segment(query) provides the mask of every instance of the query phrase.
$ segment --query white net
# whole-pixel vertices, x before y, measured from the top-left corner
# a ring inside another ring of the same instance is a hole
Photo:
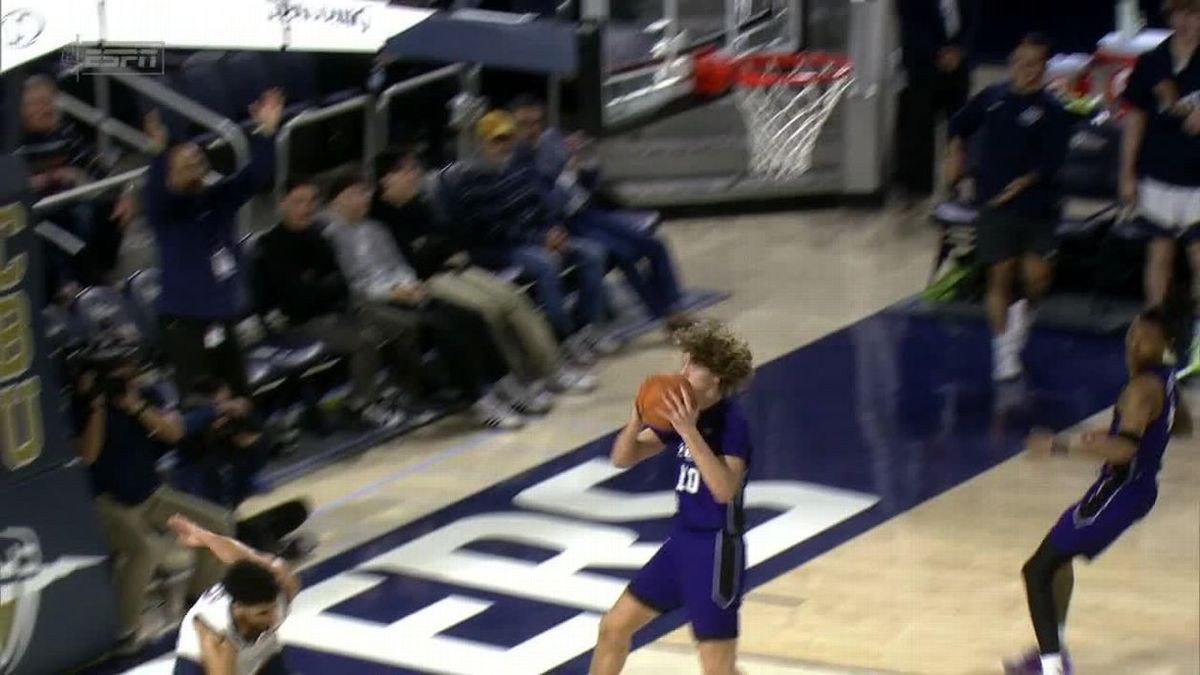
[[[808,171],[812,165],[813,152],[822,129],[840,99],[853,82],[852,72],[842,63],[816,63],[802,62],[798,66],[770,71],[756,82],[739,81],[735,86],[735,99],[746,126],[750,155],[750,171],[755,175],[776,179],[793,178]]]

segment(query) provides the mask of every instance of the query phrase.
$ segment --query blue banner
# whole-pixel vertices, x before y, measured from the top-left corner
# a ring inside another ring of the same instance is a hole
[[[14,157],[0,155],[0,675],[59,673],[103,653],[113,642],[116,619],[107,550],[101,535],[84,470],[74,459],[59,399],[59,384],[45,354],[40,310],[43,303],[40,245],[29,217],[26,166]]]

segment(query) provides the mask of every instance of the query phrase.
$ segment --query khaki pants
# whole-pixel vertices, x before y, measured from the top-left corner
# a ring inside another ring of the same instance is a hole
[[[145,601],[146,590],[173,544],[172,535],[167,531],[166,522],[173,515],[182,514],[208,530],[224,536],[232,536],[234,529],[233,514],[217,505],[163,486],[141,504],[128,506],[105,494],[99,495],[96,500],[100,522],[108,543],[116,558],[115,579],[118,595],[120,619],[123,634],[137,630]],[[206,550],[198,554],[188,589],[189,597],[197,597],[222,578],[224,566]]]
[[[527,381],[546,378],[555,373],[560,366],[558,345],[550,325],[533,304],[514,286],[478,268],[469,268],[464,271],[440,274],[429,279],[426,285],[431,297],[446,303],[469,309],[483,317],[510,369],[520,378]]]

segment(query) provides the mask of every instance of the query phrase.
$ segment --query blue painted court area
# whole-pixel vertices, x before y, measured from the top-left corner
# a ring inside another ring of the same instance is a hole
[[[755,587],[1013,456],[1030,426],[1067,427],[1110,405],[1125,378],[1120,337],[1038,332],[1027,353],[1028,382],[996,390],[989,379],[989,338],[983,324],[947,322],[887,310],[762,366],[744,403],[756,448],[747,498],[749,585]],[[668,532],[674,482],[670,457],[618,474],[603,462],[611,437],[606,437],[310,568],[304,575],[307,590],[285,630],[291,666],[300,673],[513,672],[583,673],[599,614]],[[644,645],[682,624],[682,615],[667,615],[637,637]]]

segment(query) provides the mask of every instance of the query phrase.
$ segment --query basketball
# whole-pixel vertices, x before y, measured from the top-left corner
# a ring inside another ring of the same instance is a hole
[[[685,391],[690,395],[694,395],[690,384],[684,376],[677,373],[664,373],[651,376],[643,382],[638,392],[636,400],[636,408],[644,423],[653,428],[666,431],[672,430],[672,426],[666,416],[666,407],[665,394],[670,391]]]

